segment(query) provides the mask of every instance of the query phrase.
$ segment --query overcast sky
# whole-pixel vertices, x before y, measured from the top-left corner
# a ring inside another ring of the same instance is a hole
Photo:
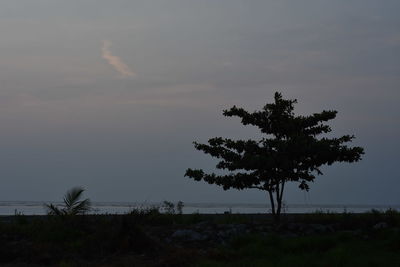
[[[363,146],[366,153],[361,162],[352,164],[336,164],[324,169],[325,174],[316,178],[309,193],[302,192],[294,185],[288,187],[285,197],[287,203],[380,204],[400,204],[400,152],[400,1],[338,0],[298,1],[174,0],[144,1],[73,0],[67,1],[45,0],[5,0],[0,2],[0,200],[59,200],[67,189],[78,185],[87,188],[86,195],[94,201],[141,201],[228,202],[267,203],[266,193],[254,190],[242,191],[224,191],[219,187],[193,181],[183,176],[187,167],[212,170],[217,162],[193,148],[192,141],[204,142],[215,136],[238,138],[260,137],[255,128],[242,126],[238,119],[222,117],[222,110],[237,104],[253,112],[272,100],[274,92],[279,90],[285,98],[298,99],[297,113],[304,114],[330,109],[338,110],[338,116],[332,124],[334,135],[355,134],[357,138],[353,144]]]

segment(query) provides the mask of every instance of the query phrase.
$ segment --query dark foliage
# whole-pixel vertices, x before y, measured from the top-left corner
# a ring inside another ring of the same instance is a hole
[[[337,258],[336,251],[347,252],[343,260],[353,262],[349,266],[363,266],[369,264],[354,264],[354,258],[367,263],[372,260],[382,262],[373,266],[397,266],[400,249],[400,213],[395,210],[379,211],[375,210],[363,214],[318,212],[309,214],[285,216],[286,222],[277,227],[272,224],[271,216],[264,214],[162,214],[152,208],[123,215],[82,215],[62,217],[56,216],[26,216],[22,215],[0,218],[0,266],[11,266],[192,266],[204,266],[195,262],[206,261],[205,266],[343,266],[343,264],[327,264]],[[209,237],[205,240],[177,239],[172,237],[178,230],[192,230]],[[235,234],[231,231],[236,227],[243,229]],[[221,233],[230,233],[221,240]],[[317,264],[323,256],[324,263]],[[359,251],[353,256],[353,251]],[[290,261],[286,262],[288,256]]]
[[[0,223],[0,242],[2,245],[2,249],[0,253],[0,265],[7,264],[14,266],[19,266],[18,264],[26,263],[42,265],[59,266],[55,264],[63,261],[74,262],[73,266],[83,266],[80,263],[101,261],[117,253],[125,254],[130,253],[138,254],[143,253],[151,254],[157,248],[158,244],[144,232],[141,226],[128,220],[128,216],[86,216],[78,215],[61,218],[52,216],[44,217],[30,218],[26,223],[22,224],[18,221],[6,223]]]
[[[239,190],[251,188],[267,191],[271,202],[272,212],[278,220],[281,212],[284,187],[287,182],[298,182],[301,190],[309,190],[309,183],[314,181],[316,175],[322,175],[321,166],[330,165],[336,162],[355,162],[360,160],[364,149],[360,147],[347,147],[346,144],[354,139],[354,135],[346,135],[336,138],[330,138],[326,137],[318,138],[319,135],[328,133],[332,130],[326,123],[336,117],[337,111],[324,111],[307,116],[295,116],[293,111],[296,100],[289,100],[283,99],[281,93],[275,93],[274,103],[266,104],[262,110],[251,113],[235,106],[228,110],[224,110],[223,115],[230,117],[239,117],[243,125],[252,125],[258,127],[265,136],[259,140],[234,140],[218,137],[210,139],[206,145],[194,142],[195,148],[220,160],[215,168],[229,171],[227,175],[208,174],[200,169],[187,169],[185,176],[192,178],[197,181],[201,181],[222,186],[224,190],[233,188]]]
[[[80,200],[85,189],[79,187],[74,187],[68,191],[65,195],[63,200],[64,204],[64,207],[60,208],[52,204],[46,204],[44,205],[49,215],[66,216],[71,216],[80,214],[84,214],[91,210],[91,204],[89,199]]]

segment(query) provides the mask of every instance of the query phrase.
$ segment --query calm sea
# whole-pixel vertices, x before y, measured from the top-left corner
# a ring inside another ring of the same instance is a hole
[[[255,214],[260,213],[265,213],[270,211],[270,207],[266,204],[244,204],[238,203],[232,204],[210,203],[184,203],[183,212],[184,214],[199,213],[214,214],[223,213],[229,211],[233,213],[251,213]],[[372,210],[373,209],[384,211],[388,209],[394,209],[400,211],[400,205],[340,205],[294,204],[288,204],[285,208],[285,213],[309,213],[318,211],[342,213],[343,211],[349,212],[360,213]],[[30,201],[0,201],[0,215],[12,215],[16,214],[33,215],[43,215],[47,213],[43,205],[45,202]],[[108,213],[113,214],[121,214],[126,213],[135,208],[141,208],[158,207],[162,206],[162,203],[144,203],[110,202],[93,202],[93,211],[90,213],[99,214],[104,214]],[[60,203],[52,203],[56,205]]]

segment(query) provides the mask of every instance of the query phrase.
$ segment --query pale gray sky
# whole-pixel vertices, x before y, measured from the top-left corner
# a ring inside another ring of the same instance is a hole
[[[337,164],[325,169],[325,175],[318,177],[307,195],[292,185],[286,192],[286,203],[327,203],[400,204],[400,176],[398,170],[400,143],[400,34],[400,1],[285,1],[187,0],[131,1],[79,0],[66,1],[44,0],[6,0],[0,2],[0,142],[0,200],[57,200],[70,187],[80,185],[87,188],[87,194],[93,201],[145,201],[178,200],[189,202],[239,202],[266,203],[265,193],[256,191],[224,191],[216,186],[196,182],[182,176],[188,167],[212,170],[216,162],[194,149],[191,142],[195,140],[203,142],[214,136],[245,138],[258,135],[256,129],[242,126],[237,119],[222,117],[222,110],[235,104],[253,111],[272,101],[273,92],[280,91],[286,98],[298,98],[297,112],[304,114],[334,108],[340,112],[333,124],[334,134],[356,134],[354,145],[363,145],[366,153],[362,162],[351,164]]]

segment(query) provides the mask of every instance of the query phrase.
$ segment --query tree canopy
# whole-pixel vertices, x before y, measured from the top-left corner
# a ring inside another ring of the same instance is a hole
[[[331,132],[331,127],[325,123],[336,117],[337,111],[324,111],[306,116],[295,116],[294,111],[294,105],[298,100],[284,100],[281,94],[276,91],[273,102],[264,106],[262,110],[251,113],[235,106],[228,110],[223,110],[223,115],[229,117],[239,117],[243,125],[252,125],[258,127],[264,135],[260,140],[235,140],[219,137],[209,139],[207,144],[193,143],[196,149],[220,159],[215,168],[227,171],[226,175],[218,175],[214,173],[207,174],[202,169],[187,169],[185,175],[197,181],[201,181],[222,186],[224,190],[233,188],[239,190],[253,188],[267,191],[270,197],[272,213],[278,219],[281,212],[284,187],[287,182],[297,182],[301,190],[309,190],[309,183],[314,181],[317,175],[322,175],[321,166],[330,165],[336,162],[358,162],[364,152],[362,147],[349,147],[345,144],[355,139],[354,135],[346,135],[336,138],[322,137],[318,136]]]

